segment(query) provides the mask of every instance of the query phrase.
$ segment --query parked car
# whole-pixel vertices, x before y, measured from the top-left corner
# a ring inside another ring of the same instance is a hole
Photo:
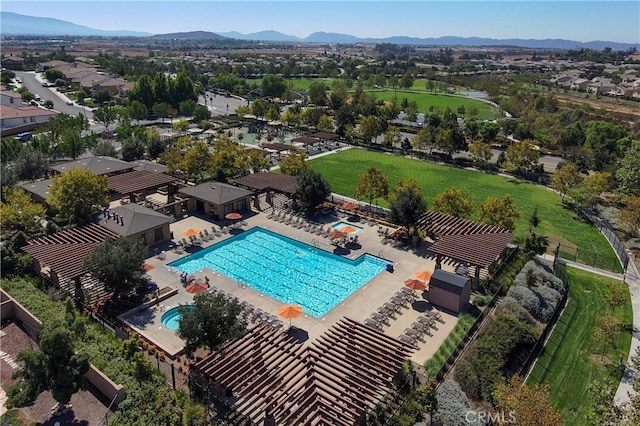
[[[29,132],[22,132],[24,133],[20,133],[14,136],[14,139],[17,140],[24,142],[26,142],[30,140],[32,136],[33,135]]]
[[[68,105],[74,105],[73,101],[69,100],[67,100],[66,103]]]

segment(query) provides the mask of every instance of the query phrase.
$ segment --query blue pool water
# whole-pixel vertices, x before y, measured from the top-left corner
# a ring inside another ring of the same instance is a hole
[[[354,235],[360,233],[363,229],[362,227],[352,224],[352,223],[340,221],[333,225],[331,227],[339,231],[346,227],[352,227],[356,229],[357,230],[349,234]]]
[[[344,258],[258,227],[256,227],[174,262],[169,265],[182,272],[191,273],[206,267],[232,278],[282,302],[300,304],[305,312],[315,317],[321,317],[386,268],[387,262],[382,259],[366,254],[352,260]]]
[[[162,325],[167,328],[171,330],[178,330],[179,326],[179,321],[181,317],[180,307],[174,307],[162,315],[161,320]],[[185,305],[184,307],[187,309],[194,309],[194,305]]]

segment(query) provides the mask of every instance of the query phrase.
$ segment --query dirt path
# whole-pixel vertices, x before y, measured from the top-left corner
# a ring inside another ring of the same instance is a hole
[[[572,96],[556,94],[555,97],[560,101],[564,103],[577,104],[581,104],[585,103],[594,107],[617,113],[628,114],[636,119],[640,118],[640,105],[636,107],[632,106],[611,103],[590,99],[585,99],[577,98]],[[631,124],[633,121],[630,121]]]

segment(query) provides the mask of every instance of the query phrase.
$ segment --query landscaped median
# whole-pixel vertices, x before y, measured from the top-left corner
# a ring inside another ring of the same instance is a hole
[[[628,288],[620,281],[567,266],[566,273],[570,282],[568,303],[547,343],[543,352],[531,371],[527,380],[527,384],[547,383],[551,384],[551,404],[559,410],[567,425],[593,424],[586,417],[592,409],[594,402],[588,389],[591,384],[610,384],[610,391],[614,392],[622,376],[622,364],[628,357],[631,340],[632,311]],[[611,405],[613,402],[613,393],[611,393]]]

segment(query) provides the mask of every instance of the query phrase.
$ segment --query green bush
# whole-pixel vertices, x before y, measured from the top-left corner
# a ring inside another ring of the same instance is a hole
[[[464,313],[459,316],[458,322],[452,331],[435,353],[434,356],[425,362],[424,367],[430,376],[435,377],[449,357],[464,338],[476,319],[467,313]]]
[[[493,296],[487,295],[477,295],[473,297],[472,302],[474,304],[480,307],[485,306],[491,301],[492,297]]]
[[[500,314],[496,316],[484,333],[476,342],[470,356],[470,362],[477,375],[480,394],[486,401],[491,401],[491,394],[496,383],[503,375],[503,368],[518,350],[532,347],[539,333],[531,326],[509,315]]]

